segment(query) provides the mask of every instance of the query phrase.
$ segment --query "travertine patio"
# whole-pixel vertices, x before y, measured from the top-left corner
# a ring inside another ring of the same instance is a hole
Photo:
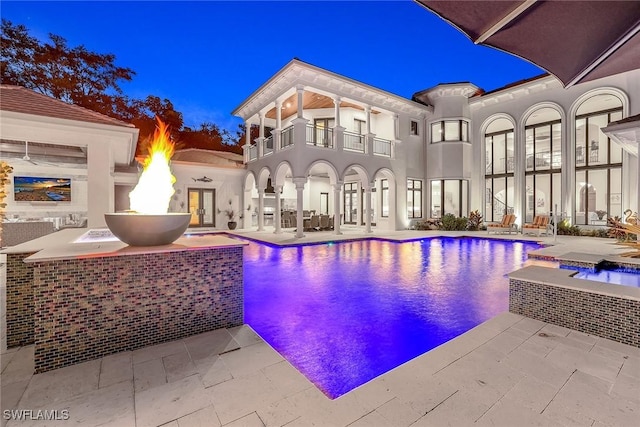
[[[640,349],[504,312],[453,340],[383,375],[335,400],[328,399],[247,326],[211,332],[130,352],[126,352],[33,376],[33,346],[4,350],[2,356],[2,426],[173,426],[308,426],[370,426],[449,425],[636,426],[640,417]],[[49,421],[34,420],[20,421],[5,419],[6,409],[49,410],[68,410],[69,420]],[[616,251],[607,240],[559,239],[563,245],[542,249],[548,253],[571,252],[578,246],[584,251],[587,241],[595,254]],[[415,237],[414,231],[397,238]]]

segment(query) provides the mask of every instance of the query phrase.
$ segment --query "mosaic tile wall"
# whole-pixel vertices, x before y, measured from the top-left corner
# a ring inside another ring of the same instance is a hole
[[[509,284],[509,311],[518,314],[593,335],[638,347],[640,347],[640,335],[639,331],[640,319],[640,301],[549,285],[510,279]]]
[[[117,352],[135,349],[215,329],[242,325],[243,318],[243,247],[231,247],[163,253],[77,259],[36,263],[34,284],[35,310],[35,372],[39,373],[93,359]]]
[[[33,266],[22,262],[26,258],[34,253],[20,253],[18,254],[7,254],[6,277],[6,313],[7,347],[10,348],[34,343],[34,312],[33,283],[34,271]]]

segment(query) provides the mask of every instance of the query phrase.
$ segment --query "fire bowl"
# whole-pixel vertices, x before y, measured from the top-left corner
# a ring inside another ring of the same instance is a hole
[[[109,229],[117,238],[131,246],[153,246],[166,245],[170,244],[180,237],[188,227],[191,217],[190,213],[145,214],[140,214],[133,212],[121,212],[116,213],[106,213],[104,218]]]

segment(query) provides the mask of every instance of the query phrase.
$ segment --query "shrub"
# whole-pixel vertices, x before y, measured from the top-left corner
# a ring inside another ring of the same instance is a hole
[[[468,221],[467,217],[462,217],[458,218],[452,214],[445,214],[441,219],[441,223],[440,230],[451,231],[463,231],[467,229]]]
[[[590,237],[608,238],[609,237],[609,230],[608,230],[604,228],[599,228],[595,229],[582,231],[582,235]]]
[[[482,216],[477,209],[469,214],[468,223],[467,227],[469,231],[476,231],[480,229],[480,225],[482,222]]]
[[[558,223],[557,230],[557,234],[560,235],[566,235],[579,236],[580,234],[580,228],[576,225],[569,225],[569,224],[568,220],[564,219]]]

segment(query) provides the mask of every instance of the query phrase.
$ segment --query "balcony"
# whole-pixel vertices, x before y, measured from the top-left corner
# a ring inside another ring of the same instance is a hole
[[[359,155],[369,155],[389,158],[393,158],[393,141],[386,139],[342,130],[336,131],[336,129],[322,126],[316,126],[306,123],[304,130],[304,141],[298,141],[305,147],[342,152],[347,152]],[[275,134],[262,140],[262,149],[260,154],[256,143],[249,146],[245,158],[245,163],[256,161],[261,157],[266,157],[291,148],[297,143],[295,139],[295,129],[297,125],[290,125],[282,130],[279,135]]]

